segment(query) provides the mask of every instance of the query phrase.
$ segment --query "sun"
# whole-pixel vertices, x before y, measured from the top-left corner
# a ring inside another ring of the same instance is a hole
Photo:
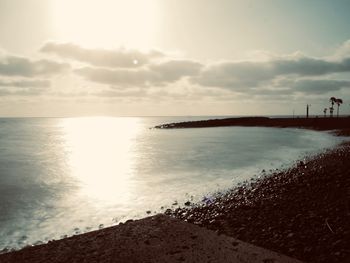
[[[155,0],[130,0],[126,1],[120,0],[52,0],[52,20],[56,37],[62,41],[75,42],[85,46],[100,47],[122,47],[147,49],[151,47],[157,31],[158,23],[158,14],[157,5]]]

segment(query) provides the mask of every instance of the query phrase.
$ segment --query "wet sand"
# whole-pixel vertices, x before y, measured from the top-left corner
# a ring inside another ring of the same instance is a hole
[[[260,179],[250,182],[245,185],[231,190],[213,200],[207,200],[208,204],[204,205],[197,205],[187,208],[179,208],[172,211],[168,210],[167,214],[186,221],[239,239],[298,259],[307,262],[350,262],[350,143],[345,143],[336,149],[329,151],[311,159],[297,162],[295,166],[285,171],[277,171]]]

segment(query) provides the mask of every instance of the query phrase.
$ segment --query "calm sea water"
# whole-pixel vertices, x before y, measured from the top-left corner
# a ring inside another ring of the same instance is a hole
[[[199,201],[204,197],[220,190],[224,190],[257,174],[262,170],[285,167],[307,154],[316,153],[326,148],[332,147],[342,140],[325,133],[294,129],[231,127],[192,129],[160,130],[148,128],[161,123],[199,119],[205,117],[119,118],[97,117],[95,118],[50,118],[0,119],[0,248],[14,248],[88,231],[99,227],[112,225],[130,218],[138,218],[146,216],[146,211],[158,212],[171,206],[176,200],[180,205],[188,200]]]

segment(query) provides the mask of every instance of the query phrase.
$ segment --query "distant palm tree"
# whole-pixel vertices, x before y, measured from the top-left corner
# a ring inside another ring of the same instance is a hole
[[[339,117],[339,108],[340,106],[343,102],[343,100],[339,98],[337,98],[335,102],[337,105],[337,117]]]
[[[333,117],[333,113],[334,107],[333,107],[336,102],[337,99],[334,97],[332,97],[328,100],[330,101],[332,106],[330,108],[330,117]]]
[[[324,108],[323,113],[324,111],[324,117],[326,117],[327,112],[327,108]]]

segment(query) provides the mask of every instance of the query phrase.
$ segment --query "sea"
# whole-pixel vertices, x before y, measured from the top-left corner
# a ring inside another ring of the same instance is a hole
[[[199,117],[91,117],[69,118],[0,118],[0,250],[6,251],[78,234],[117,224],[126,220],[141,218],[173,208],[183,206],[185,202],[200,203],[205,198],[219,193],[276,169],[288,168],[298,160],[333,147],[341,142],[343,138],[333,136],[329,133],[302,129],[250,127],[226,127],[182,129],[152,129],[156,125],[172,122],[219,118],[223,116]]]

